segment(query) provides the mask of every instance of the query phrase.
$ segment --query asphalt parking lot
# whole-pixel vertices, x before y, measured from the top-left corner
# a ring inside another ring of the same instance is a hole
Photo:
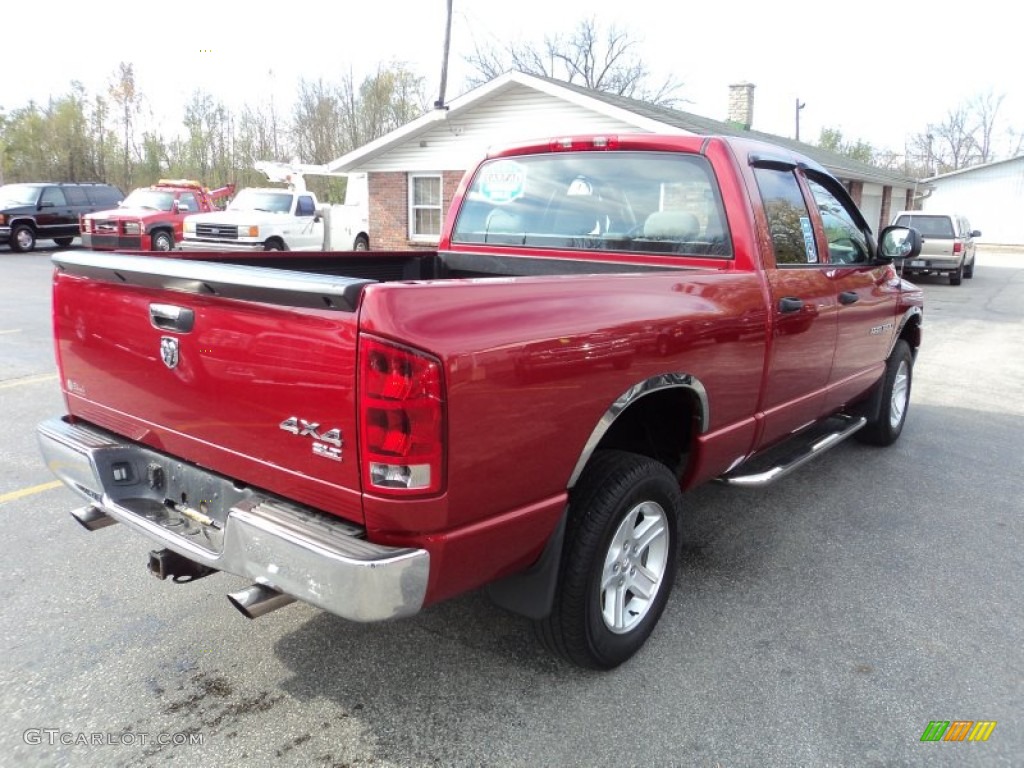
[[[1021,483],[1024,448],[1024,251],[980,251],[975,277],[956,288],[937,278],[920,278],[926,293],[924,342],[915,373],[909,420],[900,442],[888,450],[847,443],[764,491],[710,485],[691,493],[677,587],[656,633],[637,657],[609,674],[579,671],[544,654],[526,623],[474,593],[393,624],[354,625],[298,603],[249,623],[230,607],[223,594],[246,584],[222,574],[181,586],[155,580],[144,570],[149,544],[119,526],[88,534],[67,515],[78,498],[52,480],[35,447],[35,424],[62,410],[50,341],[48,253],[15,254],[0,248],[0,521],[4,528],[0,583],[3,605],[0,668],[0,764],[24,766],[262,765],[301,766],[830,766],[1024,765],[1024,527]],[[986,742],[921,742],[930,721],[996,721]]]

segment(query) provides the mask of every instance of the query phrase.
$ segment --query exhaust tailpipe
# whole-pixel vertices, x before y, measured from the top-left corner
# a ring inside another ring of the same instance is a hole
[[[254,584],[246,588],[226,595],[231,604],[249,619],[257,618],[294,602],[296,598],[267,586]]]
[[[88,505],[83,507],[72,510],[71,514],[75,520],[89,531],[95,531],[115,524],[119,521],[108,515],[96,506]]]

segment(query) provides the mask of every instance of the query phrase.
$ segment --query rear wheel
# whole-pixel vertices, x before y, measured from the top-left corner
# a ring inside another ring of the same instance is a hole
[[[35,232],[31,226],[24,224],[14,225],[10,235],[10,247],[12,251],[20,253],[29,252],[35,249],[36,241],[36,236]]]
[[[949,280],[950,285],[960,285],[964,276],[964,265],[962,262],[956,270],[950,273]]]
[[[73,241],[74,237],[56,237],[52,240],[60,247],[64,248],[70,246]]]
[[[667,467],[648,457],[619,451],[603,451],[595,454],[572,494],[566,540],[552,614],[534,624],[539,638],[549,650],[580,666],[599,669],[611,669],[633,656],[650,636],[664,609],[674,582],[677,559],[677,522],[681,507],[681,494],[678,481]]]
[[[367,238],[363,235],[359,235],[355,240],[354,245],[354,250],[359,251],[369,251],[369,243]]]
[[[883,446],[891,445],[899,438],[906,420],[912,381],[913,358],[909,344],[901,338],[896,344],[886,363],[886,371],[881,383],[881,402],[877,415],[864,427],[854,435],[862,442]]]
[[[168,231],[157,231],[152,234],[151,239],[151,250],[164,252],[171,251],[174,246],[173,236]]]

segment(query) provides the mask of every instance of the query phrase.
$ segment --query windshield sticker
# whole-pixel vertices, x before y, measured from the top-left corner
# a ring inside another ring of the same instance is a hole
[[[483,170],[479,183],[479,190],[482,197],[492,204],[502,204],[514,201],[524,195],[526,171],[519,163],[512,161],[500,161],[490,165]]]
[[[806,249],[808,263],[817,263],[818,259],[816,251],[812,226],[809,217],[801,217],[800,222]]]

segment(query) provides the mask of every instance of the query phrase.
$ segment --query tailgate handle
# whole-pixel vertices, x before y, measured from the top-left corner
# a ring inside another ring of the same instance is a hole
[[[168,304],[150,304],[149,312],[152,325],[158,329],[186,333],[193,329],[195,319],[193,310]]]

